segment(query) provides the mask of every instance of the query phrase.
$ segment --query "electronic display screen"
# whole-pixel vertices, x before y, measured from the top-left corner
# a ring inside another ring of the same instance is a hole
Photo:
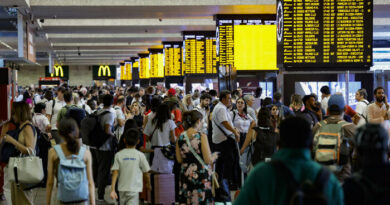
[[[125,61],[125,62],[120,64],[120,79],[123,80],[132,80],[132,62],[130,61]]]
[[[368,70],[372,64],[373,17],[373,0],[325,0],[321,1],[317,0],[277,0],[277,17],[278,67],[293,70],[305,70],[310,69],[325,70],[331,68],[338,70]]]
[[[165,76],[182,76],[183,74],[182,64],[183,47],[182,49],[183,42],[163,42],[164,48],[164,64]]]
[[[132,64],[131,62],[132,70],[132,80],[138,80],[139,78],[139,58],[135,57],[132,57],[131,60]]]
[[[163,49],[149,49],[150,69],[150,78],[164,78],[164,56]]]
[[[183,52],[183,62],[184,70],[185,74],[216,74],[217,72],[216,65],[217,67],[216,44],[216,39],[214,30],[209,32],[207,31],[202,32],[202,31],[195,32],[185,31],[183,34],[184,41],[183,44],[184,45]]]
[[[216,15],[217,27],[217,55],[219,59],[219,66],[228,65],[232,65],[238,70],[278,70],[277,65],[277,59],[276,22],[276,16],[267,14],[268,15]]]
[[[139,78],[142,79],[149,79],[150,77],[150,63],[149,54],[139,54]]]

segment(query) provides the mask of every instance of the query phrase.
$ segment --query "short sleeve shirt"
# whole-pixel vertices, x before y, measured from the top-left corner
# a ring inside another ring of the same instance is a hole
[[[222,122],[227,121],[233,128],[233,125],[230,113],[228,109],[223,103],[219,102],[215,107],[212,114],[212,125],[213,130],[212,139],[213,143],[219,144],[220,143],[226,140],[227,138],[224,133],[226,133],[226,135],[233,135],[233,133],[225,128],[222,124]],[[222,128],[223,132],[221,130]]]
[[[35,113],[33,118],[32,121],[33,125],[37,127],[38,127],[41,132],[46,133],[46,129],[49,124],[50,126],[50,123],[46,116],[40,113]]]
[[[127,148],[122,150],[115,155],[114,163],[111,170],[119,170],[118,187],[118,191],[135,192],[142,192],[143,186],[143,173],[149,172],[150,168],[148,163],[144,154],[136,149],[131,149]]]
[[[116,116],[116,120],[115,124],[119,126],[118,124],[118,120],[125,120],[125,116],[122,110],[119,106],[115,106],[114,108]],[[124,126],[120,127],[118,127],[117,130],[115,130],[118,140],[119,138],[123,133],[124,131]]]
[[[105,125],[109,124],[111,127],[112,130],[113,128],[116,116],[115,111],[111,108],[107,109],[101,109],[97,111],[98,116],[99,115],[104,112],[107,111],[109,111],[110,112],[106,114],[102,116],[101,115],[100,122],[102,127],[104,130]],[[109,139],[98,149],[102,151],[107,151],[111,150],[111,144],[109,140]]]
[[[170,142],[169,137],[170,139],[170,133],[172,130],[173,132],[176,127],[176,125],[173,120],[169,120],[163,124],[163,128],[162,132],[160,129],[156,128],[157,124],[153,124],[154,114],[152,117],[148,116],[148,121],[144,131],[145,136],[146,135],[150,137],[148,138],[152,138],[151,142],[152,146],[164,146],[169,144]]]
[[[51,124],[52,130],[57,130],[56,124],[57,122],[57,117],[60,111],[66,104],[64,101],[60,101],[56,99],[55,100],[55,104],[53,109],[53,100],[48,102],[46,105],[46,107],[50,107],[50,111],[52,112],[47,112],[47,114],[51,115]]]

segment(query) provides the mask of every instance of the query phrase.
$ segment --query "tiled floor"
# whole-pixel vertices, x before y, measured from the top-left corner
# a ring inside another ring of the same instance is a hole
[[[36,196],[34,201],[34,205],[45,205],[46,203],[46,189],[42,188],[38,188],[40,189],[36,189]],[[100,205],[116,204],[115,202],[110,199],[109,195],[111,188],[112,187],[108,186],[106,187],[106,191],[105,198],[106,202],[101,202],[95,204]],[[4,201],[0,201],[0,205],[6,205],[8,204]],[[97,196],[97,193],[96,192],[95,197]]]

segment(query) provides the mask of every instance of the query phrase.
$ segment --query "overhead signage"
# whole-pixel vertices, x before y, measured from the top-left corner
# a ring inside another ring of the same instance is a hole
[[[183,42],[163,42],[164,48],[164,64],[165,76],[169,77],[170,76],[182,76],[184,72],[184,69],[182,69],[183,63],[182,59],[183,51]]]
[[[368,70],[372,64],[373,19],[373,0],[334,0],[330,1],[326,0],[322,1],[314,0],[277,0],[277,14],[278,30],[277,34],[278,50],[278,66],[285,68],[287,70],[327,70],[331,69],[336,70]]]
[[[163,49],[147,49],[149,50],[150,68],[150,78],[164,78],[164,58]]]
[[[59,65],[57,64],[53,66],[53,70],[51,73],[49,70],[49,66],[45,66],[45,77],[58,77],[62,79],[63,80],[69,80],[69,66],[63,65]]]
[[[130,61],[125,61],[125,62],[120,64],[120,71],[121,69],[120,78],[122,80],[132,80],[132,62]]]
[[[149,54],[138,54],[139,56],[139,78],[142,79],[150,79],[150,63]]]
[[[139,80],[139,58],[137,57],[132,57],[131,60],[131,64],[132,68],[131,66],[132,74],[132,78],[133,82],[135,80]]]
[[[93,67],[92,65],[93,71],[93,80],[102,80],[115,79],[116,77],[116,65],[94,65]]]

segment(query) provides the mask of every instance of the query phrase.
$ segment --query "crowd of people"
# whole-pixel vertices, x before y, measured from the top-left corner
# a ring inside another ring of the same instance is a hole
[[[26,89],[17,96],[11,110],[12,118],[3,125],[1,132],[2,147],[0,160],[3,170],[3,194],[8,204],[34,204],[33,192],[35,187],[46,186],[46,204],[93,204],[104,201],[106,186],[111,185],[110,197],[122,204],[137,204],[148,200],[143,193],[155,190],[155,176],[172,174],[175,186],[172,193],[175,203],[183,204],[247,204],[390,204],[390,166],[388,162],[388,139],[390,111],[384,88],[379,87],[374,90],[374,101],[369,103],[366,89],[357,90],[355,98],[357,102],[355,110],[346,104],[344,96],[340,93],[331,94],[329,87],[322,87],[320,99],[314,94],[302,96],[293,93],[289,106],[283,104],[283,96],[277,91],[271,97],[261,98],[262,88],[257,88],[254,94],[243,94],[241,89],[229,91],[204,90],[185,95],[181,89],[122,87],[73,87],[65,85],[52,89]],[[31,154],[31,150],[35,150],[37,155],[42,158],[44,177],[43,182],[36,186],[16,181],[9,170],[9,158]]]

